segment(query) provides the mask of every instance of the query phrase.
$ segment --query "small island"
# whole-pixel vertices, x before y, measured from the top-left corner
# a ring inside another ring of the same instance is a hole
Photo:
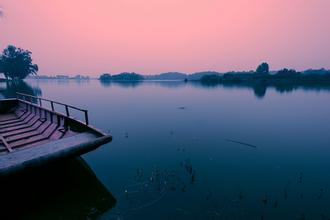
[[[116,75],[112,75],[108,73],[105,73],[101,75],[99,79],[104,82],[109,81],[140,81],[144,79],[145,78],[141,75],[133,72],[132,73],[124,72]]]

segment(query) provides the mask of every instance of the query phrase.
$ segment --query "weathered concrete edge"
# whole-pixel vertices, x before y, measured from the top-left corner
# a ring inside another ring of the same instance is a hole
[[[111,141],[112,140],[112,136],[110,135],[106,135],[92,140],[63,149],[59,151],[54,152],[47,155],[36,158],[31,159],[26,161],[22,163],[0,169],[0,176],[4,176],[19,172],[23,172],[24,170],[36,167],[41,166],[44,164],[58,160],[74,157],[81,155],[94,150],[98,148],[98,147]]]

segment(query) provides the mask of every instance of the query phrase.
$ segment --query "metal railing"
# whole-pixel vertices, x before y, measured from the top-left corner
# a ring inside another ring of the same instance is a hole
[[[33,100],[36,100],[37,104],[41,107],[42,107],[42,101],[45,101],[50,103],[51,109],[54,113],[55,111],[54,103],[55,104],[60,105],[65,107],[66,115],[68,117],[70,117],[70,113],[69,108],[74,109],[83,112],[85,117],[85,124],[88,125],[89,123],[88,115],[88,111],[84,109],[81,109],[77,107],[59,102],[43,98],[30,95],[22,93],[16,92],[17,96],[18,99],[23,98],[20,100],[23,100],[32,104],[33,104]]]

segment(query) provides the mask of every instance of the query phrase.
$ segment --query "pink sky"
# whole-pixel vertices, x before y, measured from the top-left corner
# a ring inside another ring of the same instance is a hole
[[[46,0],[0,0],[0,6],[5,13],[0,22],[0,49],[3,50],[9,43],[32,51],[34,60],[40,67],[39,74],[53,75],[58,74],[87,74],[96,76],[104,72],[116,73],[124,71],[131,71],[147,74],[151,74],[170,71],[178,71],[190,73],[205,70],[225,71],[255,69],[260,62],[268,61],[272,69],[288,67],[300,70],[311,68],[330,68],[330,0],[325,0]]]

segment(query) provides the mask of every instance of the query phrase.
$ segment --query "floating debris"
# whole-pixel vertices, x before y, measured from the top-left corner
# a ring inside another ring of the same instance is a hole
[[[265,205],[269,204],[268,203],[268,196],[266,194],[265,198],[262,199],[262,203]]]
[[[287,200],[288,198],[288,193],[289,183],[287,183],[284,189],[284,200]]]
[[[187,172],[191,175],[192,175],[193,168],[192,167],[191,163],[189,159],[185,160],[185,168]]]
[[[322,199],[325,191],[324,190],[322,187],[320,190],[317,198],[320,199]]]
[[[225,139],[226,141],[235,143],[243,145],[248,146],[252,148],[257,148],[257,146],[243,142],[230,139]]]
[[[194,184],[196,180],[196,174],[194,173],[196,173],[194,169],[193,172],[191,176],[191,184]]]
[[[122,202],[117,207],[117,213],[113,214],[116,219],[124,219],[125,216],[142,209],[149,208],[164,198],[167,193],[171,193],[175,194],[188,192],[191,183],[194,183],[196,178],[196,172],[193,168],[191,160],[188,158],[178,163],[178,169],[160,169],[155,165],[149,174],[140,168],[136,168],[131,182],[123,188],[120,200]],[[185,210],[178,208],[178,211],[189,215]],[[185,148],[178,148],[180,151]]]
[[[136,169],[135,181],[140,182],[143,178],[143,170],[141,169]]]
[[[244,197],[242,191],[240,191],[239,195],[239,199],[240,201],[243,200]]]
[[[212,191],[209,189],[207,195],[206,194],[206,199],[207,201],[211,199],[213,195]]]
[[[284,199],[287,200],[288,198],[288,194],[287,190],[284,190]]]
[[[186,185],[183,185],[183,187],[181,189],[182,192],[186,192]]]
[[[302,184],[303,178],[303,174],[301,171],[299,175],[298,182],[300,184]]]

